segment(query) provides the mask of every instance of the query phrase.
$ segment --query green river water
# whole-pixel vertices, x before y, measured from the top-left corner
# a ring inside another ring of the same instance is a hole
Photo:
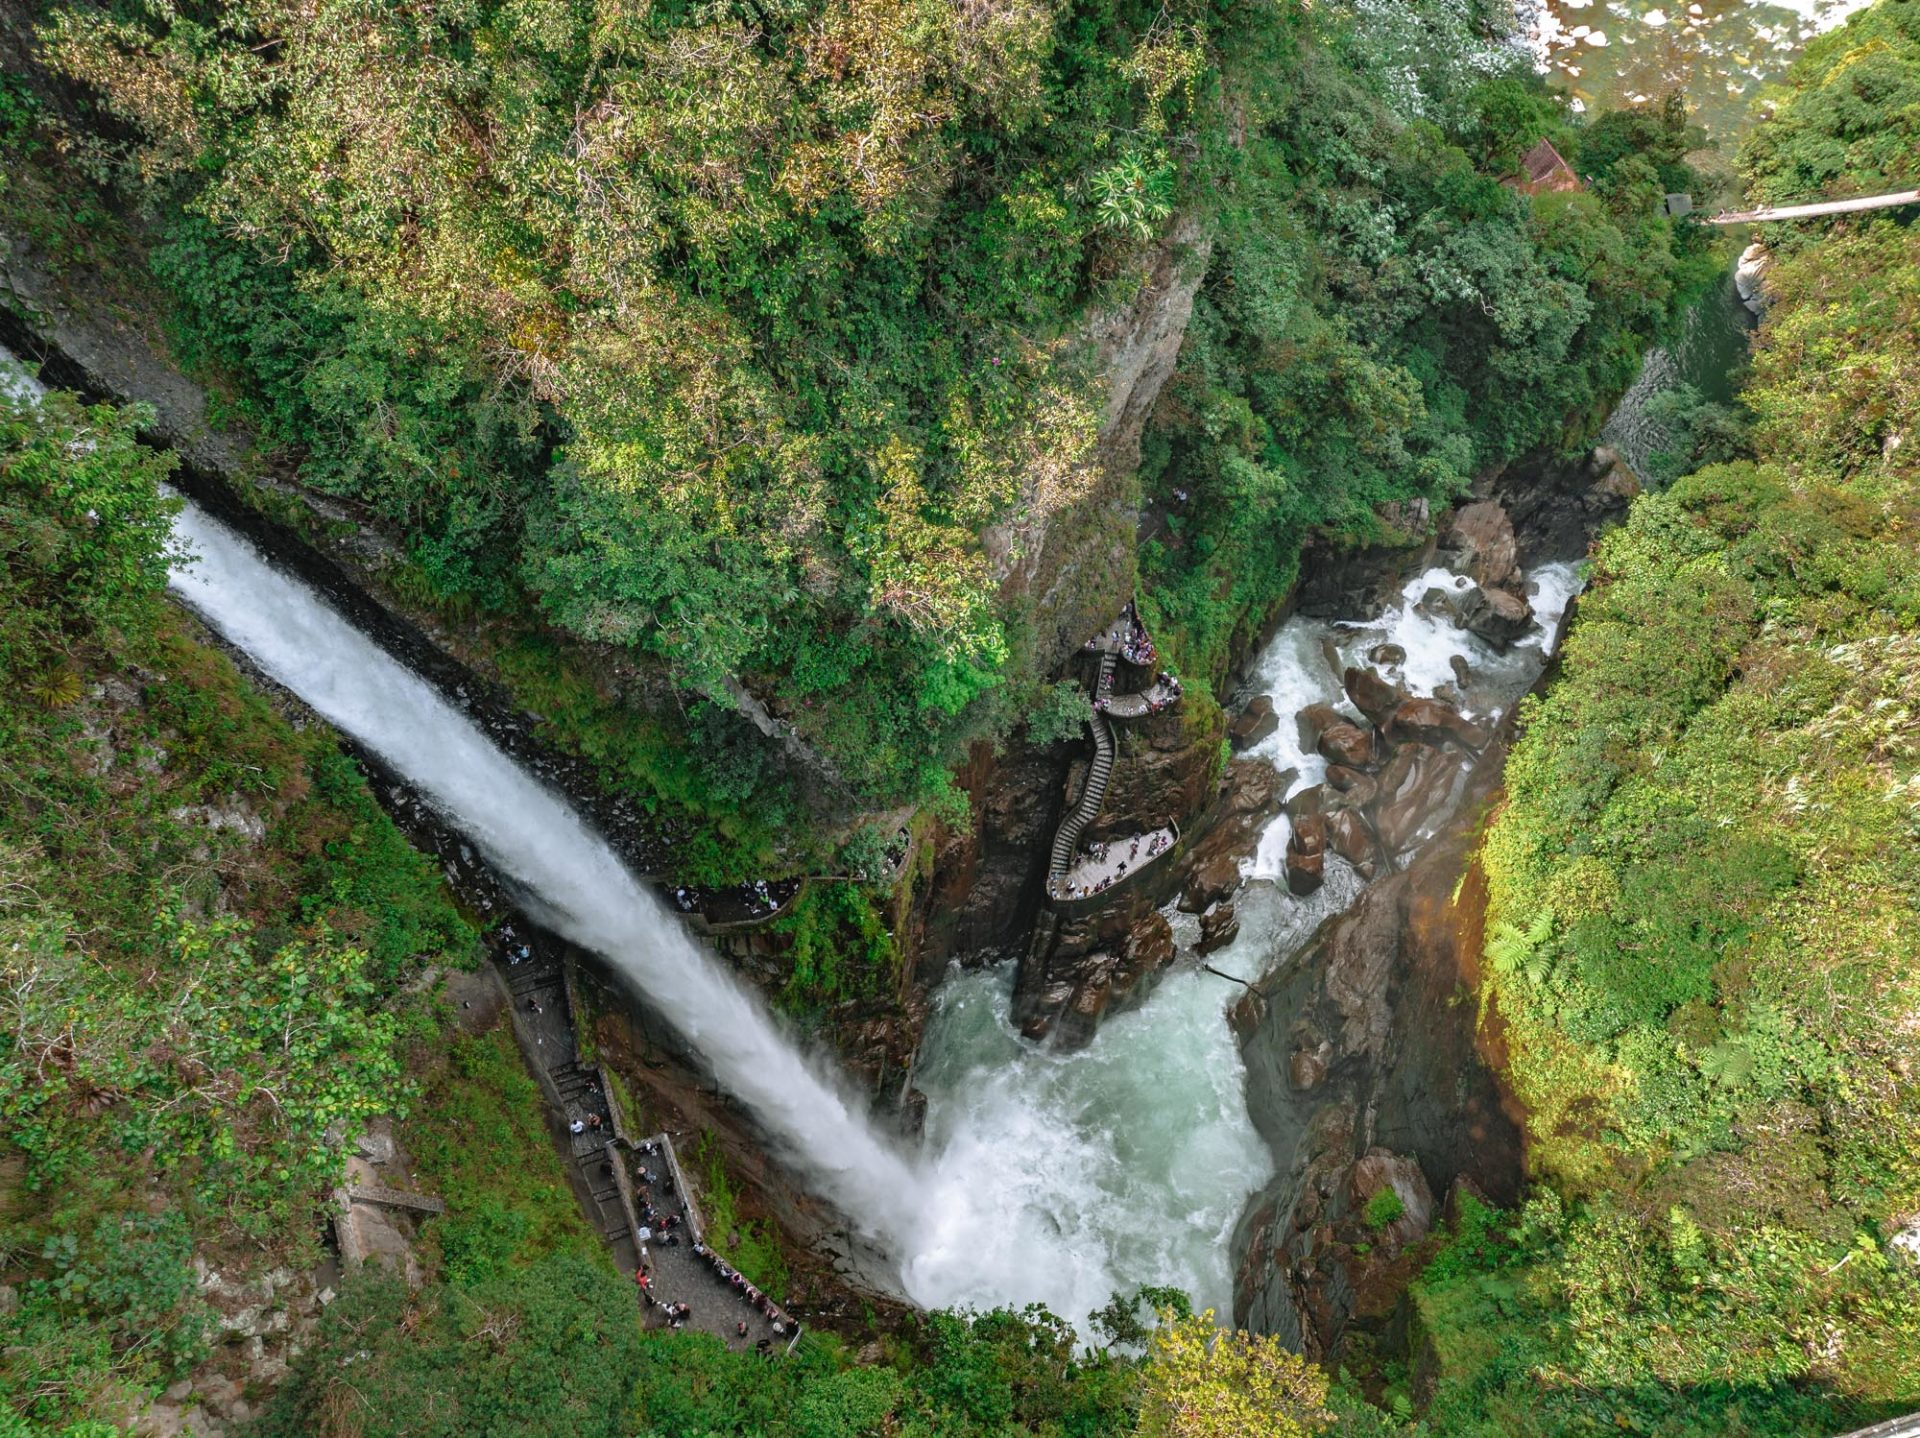
[[[1637,103],[1680,89],[1709,133],[1724,143],[1733,140],[1746,121],[1750,106],[1768,83],[1776,81],[1808,38],[1840,24],[1870,0],[1787,0],[1784,4],[1743,0],[1540,0],[1534,52],[1553,77],[1586,105]]]

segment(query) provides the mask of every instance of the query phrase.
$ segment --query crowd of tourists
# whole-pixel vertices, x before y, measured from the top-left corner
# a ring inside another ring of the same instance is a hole
[[[697,1240],[693,1246],[695,1254],[705,1260],[720,1279],[766,1319],[774,1335],[784,1337],[797,1331],[798,1326],[784,1310],[718,1254]],[[739,1331],[743,1337],[746,1329],[743,1323]]]
[[[1078,884],[1058,880],[1053,886],[1053,897],[1071,899],[1088,897],[1105,891],[1125,877],[1129,870],[1166,852],[1173,844],[1173,834],[1167,830],[1159,830],[1147,835],[1133,837],[1128,843],[1126,854],[1119,862],[1114,872],[1097,880]],[[1088,845],[1083,852],[1082,861],[1103,864],[1113,857],[1114,841],[1102,841]]]

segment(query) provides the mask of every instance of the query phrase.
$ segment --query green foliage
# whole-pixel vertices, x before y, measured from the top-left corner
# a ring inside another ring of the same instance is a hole
[[[1910,1133],[1920,1055],[1910,1023],[1920,956],[1920,751],[1911,740],[1920,673],[1920,563],[1908,518],[1920,497],[1920,457],[1904,442],[1920,413],[1920,245],[1911,226],[1880,217],[1784,246],[1768,281],[1774,298],[1743,395],[1757,460],[1709,464],[1636,501],[1625,525],[1602,542],[1553,688],[1528,704],[1507,771],[1507,799],[1482,850],[1491,890],[1485,995],[1503,1020],[1508,1077],[1527,1112],[1531,1165],[1556,1185],[1514,1219],[1470,1209],[1417,1290],[1422,1321],[1441,1380],[1429,1421],[1446,1433],[1579,1432],[1599,1423],[1639,1432],[1829,1434],[1910,1409],[1920,1392],[1919,1268],[1887,1240],[1920,1201],[1920,1163]],[[1884,158],[1873,138],[1904,125],[1920,63],[1912,6],[1884,3],[1806,52],[1776,121],[1755,130],[1744,160],[1768,199],[1802,198],[1817,166],[1842,188],[1879,188]]]
[[[1390,1186],[1381,1189],[1368,1200],[1363,1210],[1363,1219],[1370,1228],[1377,1230],[1382,1229],[1397,1221],[1405,1212],[1405,1206],[1398,1193]]]
[[[1474,475],[1528,451],[1580,441],[1632,379],[1648,338],[1667,331],[1719,268],[1699,227],[1676,227],[1657,212],[1660,177],[1693,138],[1674,107],[1585,122],[1461,23],[1467,6],[1340,6],[1249,40],[1244,67],[1256,73],[1282,47],[1297,47],[1290,84],[1254,84],[1245,103],[1246,142],[1209,151],[1215,242],[1181,359],[1144,450],[1143,477],[1167,528],[1142,549],[1150,612],[1185,669],[1220,680],[1294,583],[1300,547],[1315,527],[1365,542],[1396,537],[1379,520],[1381,506],[1419,498],[1440,506],[1463,492]],[[1594,189],[1527,197],[1502,184],[1522,150],[1544,135],[1599,173]]]
[[[358,774],[321,732],[297,733],[164,603],[170,504],[158,489],[169,463],[133,440],[139,416],[52,395],[38,408],[0,400],[0,602],[7,611],[0,670],[0,983],[10,1014],[0,1044],[0,1134],[22,1170],[0,1236],[22,1304],[0,1368],[0,1395],[35,1422],[54,1426],[117,1410],[117,1385],[168,1381],[202,1353],[210,1322],[189,1258],[201,1246],[245,1245],[237,1266],[310,1256],[316,1208],[340,1172],[339,1134],[407,1102],[391,988],[427,962],[468,960],[474,940],[428,865],[378,811]]]
[[[790,1278],[777,1227],[764,1220],[748,1220],[739,1215],[739,1200],[727,1172],[721,1148],[711,1133],[703,1133],[694,1157],[700,1176],[700,1197],[707,1244],[728,1261],[753,1284],[779,1301],[784,1301]]]
[[[1024,718],[1004,692],[1033,686],[1027,606],[1005,574],[1095,498],[1099,386],[1072,339],[1150,276],[1153,241],[1171,232],[1212,240],[1209,273],[1166,421],[1147,443],[1152,490],[1194,494],[1142,566],[1174,652],[1211,677],[1278,602],[1311,526],[1364,532],[1383,501],[1456,494],[1472,472],[1581,427],[1676,305],[1697,257],[1629,186],[1531,204],[1498,185],[1519,146],[1548,131],[1572,149],[1578,127],[1498,41],[1496,6],[1164,7],[1120,0],[1071,11],[1019,1],[958,27],[920,0],[844,0],[742,20],[722,10],[605,12],[582,0],[529,11],[490,0],[456,15],[274,4],[184,18],[160,3],[58,9],[43,31],[54,62],[96,90],[126,129],[92,138],[163,217],[153,264],[174,302],[178,349],[228,377],[245,417],[304,456],[303,479],[366,503],[402,534],[408,586],[461,610],[539,608],[568,634],[640,657],[694,700],[689,719],[636,720],[601,702],[554,712],[522,669],[522,696],[625,786],[701,820],[684,856],[691,879],[764,874],[794,803],[728,710],[742,680],[824,757],[860,804],[936,803],[964,746]],[[1656,180],[1684,138],[1664,113],[1591,126],[1601,169]]]
[[[398,1135],[417,1172],[447,1204],[447,1214],[432,1225],[449,1280],[475,1285],[553,1253],[571,1254],[584,1262],[605,1262],[603,1246],[582,1216],[545,1126],[545,1099],[521,1059],[505,1022],[478,1036],[454,1034],[440,1044],[430,1062],[415,1061],[421,1088]]]
[[[781,994],[782,1006],[798,1015],[812,1014],[834,1003],[883,995],[897,972],[898,959],[893,937],[867,888],[854,883],[821,881],[809,883],[792,907],[770,927],[784,941],[789,973]]]
[[[1755,202],[1780,205],[1906,189],[1920,185],[1920,19],[1906,0],[1889,0],[1853,17],[1846,25],[1810,41],[1789,75],[1791,102],[1778,107],[1767,123],[1755,127],[1742,149],[1741,164]],[[1769,241],[1794,246],[1813,236],[1782,225]]]
[[[1091,714],[1091,705],[1085,684],[1063,681],[1046,686],[1037,702],[1027,711],[1026,721],[1028,742],[1039,747],[1049,747],[1057,744],[1084,741]]]
[[[1074,1358],[1069,1329],[1040,1308],[1019,1313],[929,1314],[896,1350],[890,1367],[851,1368],[831,1345],[804,1345],[791,1360],[771,1365],[754,1354],[731,1353],[703,1333],[648,1341],[642,1348],[638,1432],[646,1438],[691,1434],[744,1438],[773,1433],[832,1438],[896,1433],[910,1438],[978,1438],[1014,1432],[1044,1438],[1099,1438],[1133,1432],[1134,1365],[1126,1360]]]
[[[267,1438],[337,1432],[413,1438],[481,1432],[525,1438],[558,1433],[619,1438],[628,1436],[642,1341],[631,1286],[606,1264],[557,1253],[507,1275],[459,1286],[435,1285],[417,1294],[371,1266],[346,1282],[323,1319],[316,1341],[297,1361],[256,1430]]]

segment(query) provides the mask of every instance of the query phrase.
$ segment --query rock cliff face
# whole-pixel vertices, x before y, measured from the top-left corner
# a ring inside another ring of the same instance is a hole
[[[1001,582],[1003,599],[1026,610],[1031,622],[1037,669],[1055,670],[1090,636],[1103,629],[1133,592],[1137,507],[1135,480],[1142,431],[1177,358],[1212,246],[1196,220],[1178,218],[1147,260],[1144,283],[1129,305],[1090,318],[1082,340],[1087,368],[1099,380],[1101,413],[1091,463],[1096,471],[1084,494],[1072,505],[1045,517],[1018,516],[988,530],[982,540]]]
[[[1178,219],[1149,259],[1146,281],[1130,305],[1092,317],[1085,335],[1089,368],[1102,377],[1104,395],[1093,463],[1099,472],[1082,502],[1044,523],[1009,522],[990,531],[985,540],[1007,598],[1023,605],[1032,618],[1038,668],[1055,670],[1109,623],[1132,593],[1136,512],[1132,495],[1142,429],[1176,361],[1211,247],[1195,221]],[[1000,754],[979,745],[957,778],[972,807],[972,821],[965,830],[944,830],[936,837],[932,881],[916,902],[915,922],[924,932],[911,967],[916,985],[935,985],[951,962],[984,962],[1024,951],[1043,893],[1050,839],[1085,771],[1079,745],[1063,745],[1044,752],[1016,743]],[[1209,742],[1217,749],[1218,735],[1188,735],[1172,712],[1141,728],[1140,747],[1124,748],[1097,835],[1188,819],[1208,801]]]
[[[1469,825],[1457,824],[1455,836],[1429,847],[1406,870],[1377,879],[1346,912],[1328,921],[1294,963],[1265,979],[1236,1006],[1233,1017],[1247,1063],[1250,1113],[1278,1159],[1277,1176],[1249,1202],[1236,1231],[1235,1321],[1317,1358],[1335,1353],[1352,1325],[1384,1322],[1397,1302],[1431,1220],[1434,1199],[1463,1178],[1499,1202],[1514,1198],[1520,1171],[1520,1134],[1477,1047],[1477,1008],[1471,997],[1485,898],[1469,861]],[[1496,744],[1474,768],[1466,813],[1496,780],[1504,750]]]

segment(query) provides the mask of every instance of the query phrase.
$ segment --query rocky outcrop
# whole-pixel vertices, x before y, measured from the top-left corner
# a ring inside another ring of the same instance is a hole
[[[1741,302],[1755,318],[1763,317],[1770,301],[1766,291],[1766,276],[1772,265],[1772,256],[1763,242],[1754,241],[1742,253],[1735,268],[1734,281],[1736,292]]]
[[[959,774],[959,785],[970,801],[970,823],[963,829],[940,828],[935,839],[930,883],[924,899],[925,929],[918,953],[915,978],[924,987],[936,984],[951,962],[981,963],[1021,950],[1044,894],[1044,875],[1050,839],[1064,811],[1064,777],[1072,751],[1065,745],[1045,750],[1026,745],[1010,747],[997,755],[989,745],[979,744]]]
[[[1484,588],[1508,588],[1519,579],[1518,545],[1512,524],[1503,506],[1492,500],[1478,500],[1459,509],[1451,517],[1441,547],[1453,568]]]
[[[1280,722],[1270,697],[1263,694],[1254,698],[1228,726],[1228,737],[1236,752],[1252,748],[1277,731]]]
[[[1484,748],[1492,735],[1489,726],[1463,716],[1454,705],[1435,699],[1418,698],[1405,700],[1393,706],[1384,720],[1377,720],[1388,743],[1396,745],[1410,741],[1437,747],[1451,743],[1474,753]]]
[[[1505,509],[1515,534],[1519,563],[1527,567],[1549,559],[1566,559],[1584,555],[1593,537],[1606,525],[1622,515],[1641,484],[1615,450],[1601,445],[1586,454],[1569,460],[1554,456],[1531,456],[1508,467],[1488,479],[1484,490]]]
[[[1477,872],[1466,869],[1470,841],[1463,834],[1432,847],[1406,868],[1369,886],[1348,911],[1327,922],[1297,959],[1250,990],[1232,1014],[1247,1063],[1250,1113],[1277,1158],[1278,1174],[1249,1204],[1237,1227],[1234,1321],[1320,1359],[1334,1355],[1354,1325],[1384,1327],[1403,1291],[1432,1220],[1433,1199],[1463,1175],[1499,1202],[1514,1198],[1520,1177],[1519,1133],[1477,1048],[1476,1008],[1452,1000],[1474,977],[1484,899]],[[1492,750],[1475,771],[1477,794],[1497,775],[1500,753]]]
[[[1128,306],[1096,317],[1090,327],[1099,372],[1105,376],[1107,395],[1099,427],[1102,461],[1110,468],[1130,473],[1138,466],[1141,434],[1165,384],[1173,373],[1213,244],[1194,217],[1178,218],[1153,254],[1145,283]]]
[[[1034,667],[1042,673],[1057,670],[1087,636],[1103,628],[1134,588],[1135,512],[1129,500],[1143,428],[1174,368],[1211,251],[1211,241],[1195,218],[1177,218],[1146,260],[1144,281],[1128,305],[1091,317],[1084,334],[1089,370],[1100,377],[1099,416],[1085,479],[1072,501],[1062,506],[1031,505],[982,534],[983,549],[1001,584],[1001,597],[1028,610],[1035,647]]]
[[[1525,576],[1519,564],[1519,546],[1513,525],[1503,504],[1489,499],[1475,501],[1455,511],[1447,524],[1439,553],[1455,571],[1472,580],[1472,587],[1453,600],[1454,621],[1498,648],[1504,648],[1529,632],[1534,617],[1525,592]]]
[[[1460,625],[1499,649],[1504,649],[1531,631],[1533,620],[1532,608],[1526,598],[1505,590],[1474,586],[1457,602],[1456,613]]]
[[[1405,576],[1427,567],[1435,551],[1431,508],[1424,499],[1382,506],[1377,512],[1378,536],[1372,543],[1354,545],[1319,534],[1310,538],[1301,556],[1300,577],[1293,599],[1295,611],[1311,617],[1348,618],[1358,614],[1377,614],[1396,600]]]
[[[1284,875],[1290,893],[1297,897],[1305,897],[1318,890],[1324,880],[1325,854],[1328,836],[1327,818],[1323,813],[1313,812],[1299,816],[1292,825],[1284,855]]]

